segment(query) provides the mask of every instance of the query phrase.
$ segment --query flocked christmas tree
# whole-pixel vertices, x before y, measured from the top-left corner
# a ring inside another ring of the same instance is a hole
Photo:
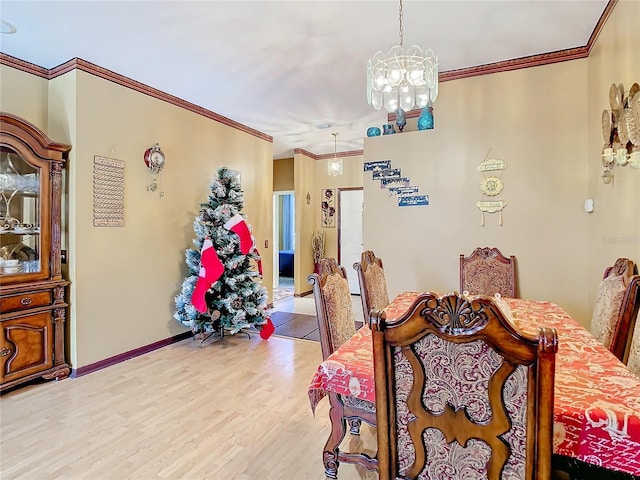
[[[267,290],[258,282],[262,272],[255,270],[261,260],[250,230],[241,212],[243,207],[243,193],[235,172],[223,166],[211,185],[207,203],[201,204],[201,209],[193,224],[196,237],[193,241],[194,247],[186,250],[186,262],[190,275],[184,280],[180,294],[175,297],[176,311],[174,316],[179,322],[188,327],[195,333],[225,332],[236,333],[243,328],[253,326],[261,330],[261,336],[266,339],[273,330],[265,311],[267,303]]]

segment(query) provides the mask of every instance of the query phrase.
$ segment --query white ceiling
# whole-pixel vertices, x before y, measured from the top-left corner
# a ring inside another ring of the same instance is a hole
[[[17,33],[0,35],[1,52],[49,69],[77,57],[213,111],[273,137],[274,158],[292,157],[294,148],[303,148],[315,154],[333,153],[333,132],[338,132],[338,151],[360,150],[368,127],[386,123],[386,110],[376,111],[366,103],[366,61],[378,50],[385,51],[399,42],[398,0],[352,1],[209,1],[121,1],[54,1],[1,0],[0,18],[16,27]],[[481,65],[586,45],[608,0],[500,0],[420,1],[404,0],[404,44],[433,49],[439,58],[441,72]],[[314,126],[329,123],[331,127],[320,131]]]

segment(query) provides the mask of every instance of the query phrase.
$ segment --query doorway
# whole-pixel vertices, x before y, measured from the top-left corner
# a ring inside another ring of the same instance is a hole
[[[274,269],[273,284],[273,300],[276,301],[294,295],[294,261],[296,245],[295,232],[295,196],[293,191],[282,191],[278,192],[274,192],[273,198],[274,220],[273,243],[273,261]]]
[[[359,284],[356,272],[352,265],[360,261],[363,248],[363,187],[357,188],[346,188],[338,189],[338,263],[343,266],[347,272],[347,277],[351,293],[359,295],[360,293]]]

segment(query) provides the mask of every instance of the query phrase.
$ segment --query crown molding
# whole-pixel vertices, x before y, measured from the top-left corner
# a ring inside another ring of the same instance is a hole
[[[74,70],[78,70],[95,76],[157,99],[179,107],[261,139],[273,143],[273,137],[209,110],[122,75],[79,58],[74,58],[51,69],[47,69],[2,53],[0,53],[0,64],[4,65],[51,80]]]
[[[302,148],[294,148],[294,154],[301,154],[315,160],[322,160],[331,158],[335,157],[333,153],[325,154],[314,154]],[[337,152],[336,155],[342,158],[355,156],[364,155],[364,150],[355,150],[353,151]]]
[[[0,52],[0,65],[8,66],[24,72],[29,73],[42,78],[49,79],[48,74],[49,70],[34,64],[17,58],[4,53]]]

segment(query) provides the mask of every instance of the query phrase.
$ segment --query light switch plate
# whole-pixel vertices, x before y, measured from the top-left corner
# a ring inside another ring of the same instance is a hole
[[[586,213],[592,213],[594,209],[594,204],[593,199],[586,199],[584,204],[584,208]]]

